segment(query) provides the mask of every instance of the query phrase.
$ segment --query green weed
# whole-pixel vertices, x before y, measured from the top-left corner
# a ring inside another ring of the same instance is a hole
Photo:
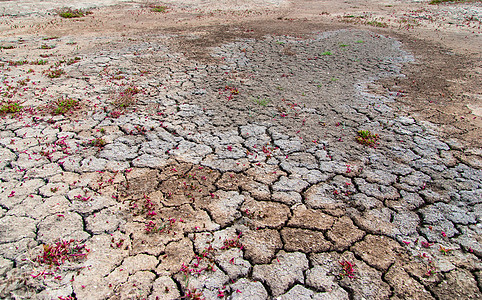
[[[379,138],[379,136],[380,135],[371,133],[369,130],[360,130],[357,132],[357,136],[356,138],[357,142],[363,145],[369,146],[370,147],[374,147],[378,144],[377,141]]]
[[[167,6],[159,5],[154,5],[150,6],[151,11],[153,12],[166,13],[168,8]]]
[[[69,98],[61,98],[52,104],[52,113],[55,115],[63,115],[71,111],[79,106],[79,102],[80,101]]]
[[[0,113],[4,114],[9,113],[17,113],[21,111],[23,107],[17,102],[8,102],[1,105],[0,106]]]
[[[370,21],[369,21],[364,24],[376,27],[387,28],[388,26],[388,24],[383,22],[379,22],[374,20]]]
[[[257,104],[262,106],[266,106],[268,105],[270,101],[269,98],[260,98],[259,96],[253,99],[256,104],[257,102]]]
[[[102,138],[95,138],[95,139],[90,141],[89,143],[90,145],[95,147],[102,148],[107,144],[105,140]]]
[[[50,49],[54,49],[56,47],[53,45],[42,44],[39,48],[40,49],[45,49],[43,50],[48,49],[46,50]]]
[[[65,71],[61,69],[48,69],[50,70],[45,70],[43,73],[48,77],[52,79],[54,78],[58,78],[63,74],[65,74]]]
[[[29,63],[32,65],[46,65],[48,62],[48,60],[44,60],[38,59],[40,60],[32,61]]]
[[[93,13],[90,11],[79,9],[74,9],[66,7],[60,8],[57,12],[58,15],[63,18],[79,18],[88,15]]]
[[[28,64],[28,61],[26,60],[20,60],[18,61],[10,61],[8,62],[9,66],[20,66],[26,64]]]

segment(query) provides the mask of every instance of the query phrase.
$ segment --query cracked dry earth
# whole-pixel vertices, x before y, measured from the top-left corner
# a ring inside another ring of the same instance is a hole
[[[482,172],[454,155],[459,143],[440,139],[435,124],[396,114],[389,105],[404,93],[369,94],[368,88],[375,80],[402,77],[402,65],[415,60],[399,41],[363,28],[314,32],[308,37],[267,35],[260,38],[240,39],[210,49],[211,61],[193,60],[176,51],[172,35],[151,33],[129,38],[117,37],[27,36],[3,39],[1,92],[5,98],[19,100],[23,109],[16,113],[4,112],[0,121],[0,297],[10,299],[198,299],[423,299],[480,299],[481,262]],[[358,144],[356,136],[361,129],[379,135],[375,145]],[[53,69],[65,71],[57,78],[47,78]],[[61,106],[69,99],[78,100],[72,107]]]

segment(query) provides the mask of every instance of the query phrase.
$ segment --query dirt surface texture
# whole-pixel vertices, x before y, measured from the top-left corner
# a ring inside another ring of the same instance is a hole
[[[309,1],[266,0],[170,1],[158,2],[101,0],[95,1],[0,1],[0,299],[481,299],[482,277],[482,124],[481,1],[433,4],[421,0]],[[61,18],[60,12],[72,14],[85,13],[75,18]]]

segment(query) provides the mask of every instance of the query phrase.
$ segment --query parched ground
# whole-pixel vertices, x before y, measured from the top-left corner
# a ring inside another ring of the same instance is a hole
[[[482,298],[482,168],[481,33],[482,4],[479,0],[455,4],[428,5],[427,1],[195,1],[135,2],[109,1],[76,2],[76,7],[93,11],[83,18],[63,19],[55,13],[70,1],[0,1],[0,115],[0,297],[4,299],[473,299]],[[166,5],[165,13],[152,11],[153,5]]]

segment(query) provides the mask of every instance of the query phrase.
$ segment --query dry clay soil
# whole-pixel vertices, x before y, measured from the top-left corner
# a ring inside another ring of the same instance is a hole
[[[160,3],[108,1],[0,1],[0,298],[5,299],[464,299],[482,299],[482,258],[481,39],[482,2],[478,1],[430,5],[425,1],[289,1],[277,0],[167,1]],[[93,12],[81,18],[62,19],[54,11],[71,5]],[[151,11],[154,4],[168,6],[164,13]]]

